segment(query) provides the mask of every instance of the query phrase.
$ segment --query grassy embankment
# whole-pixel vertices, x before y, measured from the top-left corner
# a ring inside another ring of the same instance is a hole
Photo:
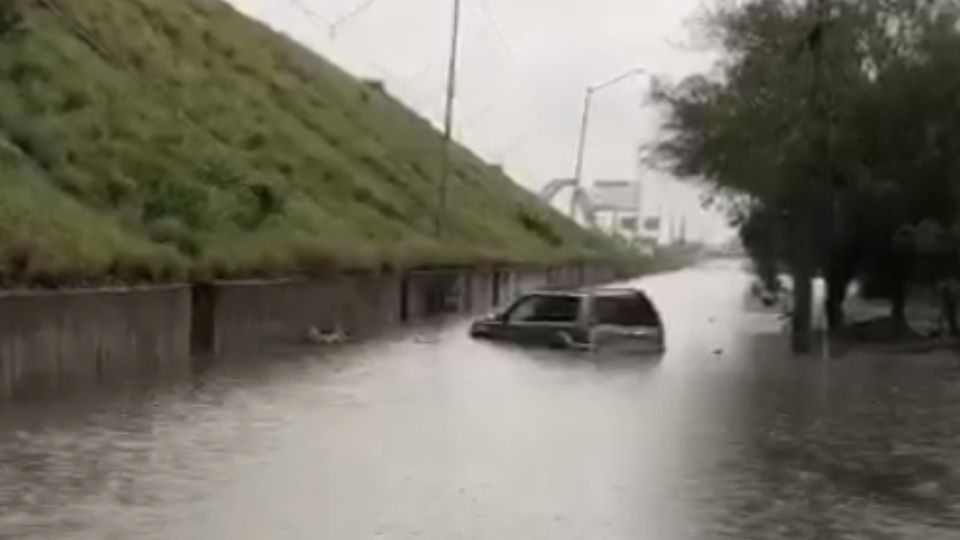
[[[114,281],[135,282],[190,278],[271,276],[345,269],[480,263],[554,263],[617,257],[610,244],[570,223],[464,148],[455,148],[448,234],[441,243],[432,236],[437,186],[439,137],[432,127],[375,85],[365,84],[216,0],[9,0],[24,22],[0,37],[0,282],[9,285],[71,285]]]

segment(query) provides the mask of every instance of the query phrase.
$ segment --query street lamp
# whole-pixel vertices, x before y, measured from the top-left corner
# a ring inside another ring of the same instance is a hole
[[[639,68],[635,68],[606,82],[589,86],[586,90],[580,134],[578,144],[574,178],[574,192],[571,199],[570,214],[571,218],[575,218],[575,211],[577,196],[581,193],[582,189],[586,145],[589,128],[592,101],[595,94],[602,90],[610,87],[635,76],[646,74],[646,70]]]

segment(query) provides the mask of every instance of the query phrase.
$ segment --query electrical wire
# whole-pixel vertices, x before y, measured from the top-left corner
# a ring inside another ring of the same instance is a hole
[[[365,12],[379,2],[381,0],[367,0],[356,7],[330,24],[330,32],[332,37],[335,37],[339,28]]]
[[[332,32],[332,23],[326,18],[322,16],[314,9],[305,2],[305,0],[288,0],[288,2],[295,6],[300,11],[304,14],[313,22],[322,26],[325,32]]]
[[[336,39],[336,34],[342,27],[359,17],[378,4],[381,0],[366,0],[340,17],[333,19],[322,16],[305,0],[287,0],[307,16],[308,20],[330,36],[331,40]],[[478,0],[475,4],[488,23],[499,44],[513,63],[517,63],[517,56],[491,9],[488,0]],[[405,87],[408,95],[414,95],[420,92],[412,92],[408,84],[411,79],[420,79],[435,67],[434,62],[429,62],[425,67],[412,75],[401,76],[385,66],[371,60],[367,59],[370,64],[383,74],[388,75],[392,83]],[[493,110],[499,107],[507,98],[502,95],[489,101],[459,126],[458,131],[468,128],[473,128],[487,120]],[[428,118],[435,117],[435,112],[421,103],[416,109],[420,109],[421,113]]]
[[[325,33],[327,33],[332,37],[335,32],[334,28],[336,21],[332,23],[327,18],[322,16],[304,0],[288,0],[288,2],[305,15],[307,16],[307,21]],[[382,73],[396,78],[396,74],[382,65],[368,58],[363,60]],[[372,5],[372,2],[369,1],[366,3]]]
[[[517,56],[513,48],[510,44],[492,12],[489,5],[488,0],[479,0],[480,9],[490,24],[501,45],[515,63],[517,60]]]
[[[486,19],[501,48],[506,52],[515,69],[518,59],[514,49],[507,38],[492,11],[488,0],[476,0],[473,4],[484,18]],[[502,92],[499,95],[488,100],[472,114],[468,115],[466,119],[461,121],[461,129],[474,127],[485,122],[494,110],[498,109],[509,97]]]

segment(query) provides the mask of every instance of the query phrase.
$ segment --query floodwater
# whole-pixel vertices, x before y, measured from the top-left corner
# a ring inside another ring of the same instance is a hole
[[[660,306],[669,329],[669,352],[661,360],[600,358],[513,348],[468,340],[463,322],[328,353],[310,351],[249,364],[222,365],[178,386],[84,402],[7,406],[0,415],[0,538],[57,539],[431,539],[653,539],[960,538],[960,361],[945,355],[902,357],[851,355],[839,359],[791,358],[777,317],[744,309],[748,278],[732,265],[717,265],[642,281]]]

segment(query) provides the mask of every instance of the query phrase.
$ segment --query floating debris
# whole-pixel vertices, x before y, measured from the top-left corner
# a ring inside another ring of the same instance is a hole
[[[321,346],[330,346],[342,344],[349,341],[349,335],[338,326],[332,331],[324,332],[315,327],[309,328],[305,337],[306,341],[311,344]]]

